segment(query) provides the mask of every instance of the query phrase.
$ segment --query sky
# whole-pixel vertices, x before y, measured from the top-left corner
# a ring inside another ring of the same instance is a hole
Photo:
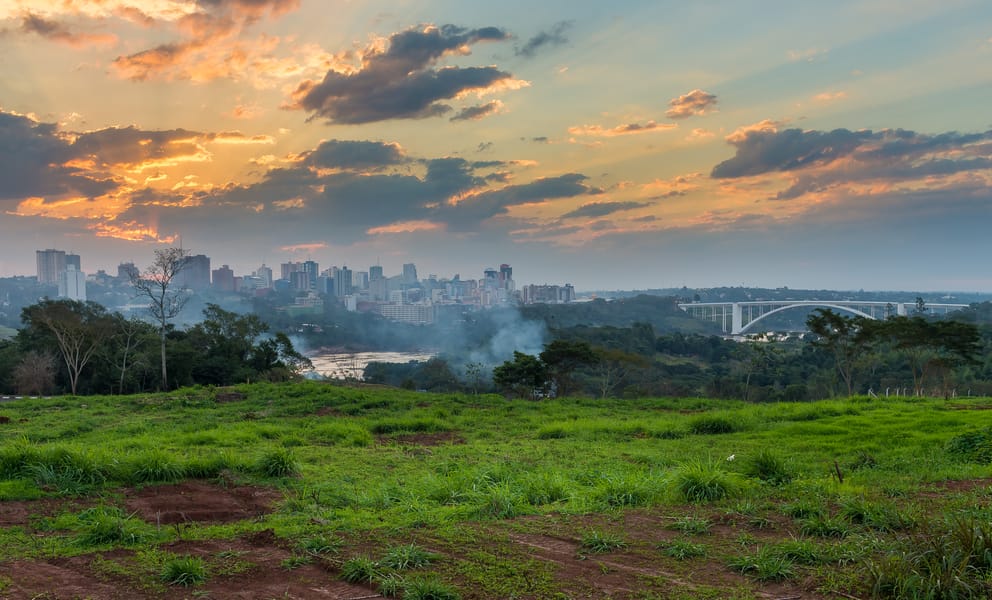
[[[992,4],[986,0],[720,1],[615,0],[611,2],[427,0],[0,0],[0,276],[35,275],[35,249],[56,248],[79,253],[87,273],[129,261],[145,267],[157,248],[180,245],[246,275],[264,264],[308,259],[361,271],[380,263],[389,275],[414,261],[421,276],[480,278],[484,268],[510,263],[517,283],[570,283],[580,290],[731,286],[992,292]]]

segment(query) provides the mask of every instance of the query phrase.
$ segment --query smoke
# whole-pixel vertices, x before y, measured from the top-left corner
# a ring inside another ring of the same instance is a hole
[[[459,354],[463,361],[451,356],[450,361],[457,371],[463,372],[466,366],[472,363],[481,364],[486,371],[490,371],[496,366],[512,358],[515,351],[533,355],[539,354],[543,349],[548,333],[544,321],[522,319],[519,309],[513,308],[489,310],[486,314],[488,322],[496,331],[480,346]]]

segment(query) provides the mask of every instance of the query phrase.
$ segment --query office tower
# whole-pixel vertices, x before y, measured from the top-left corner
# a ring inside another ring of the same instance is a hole
[[[352,285],[354,289],[361,290],[367,290],[369,287],[370,278],[368,272],[360,271],[352,272]]]
[[[233,270],[227,265],[224,265],[220,268],[212,271],[212,279],[214,290],[230,292],[236,291],[235,282],[235,278]]]
[[[70,266],[74,267],[76,271],[82,271],[81,264],[81,257],[77,254],[67,253],[65,259],[66,269]]]
[[[291,273],[298,272],[303,270],[303,263],[290,261],[292,262],[282,263],[280,269],[281,274],[280,279],[291,280]]]
[[[262,289],[271,289],[273,286],[273,271],[263,263],[255,272],[254,275],[261,280],[259,287]]]
[[[66,270],[66,254],[63,250],[47,249],[46,250],[36,251],[37,269],[37,279],[39,284],[58,284],[60,280],[60,274]]]
[[[411,285],[418,282],[417,272],[415,264],[411,263],[403,264],[403,283]]]
[[[192,289],[205,289],[211,286],[211,279],[210,258],[201,254],[187,257],[186,263],[176,276],[175,281],[182,287],[186,287]]]
[[[133,262],[127,262],[125,263],[120,263],[117,272],[117,278],[124,281],[130,281],[132,277],[136,277],[139,275],[139,271]]]
[[[352,290],[352,271],[345,266],[340,269],[336,269],[334,275],[334,279],[335,295],[340,298],[351,294]]]
[[[302,271],[307,274],[308,286],[309,290],[315,289],[317,277],[319,273],[319,266],[317,262],[310,260],[308,260],[302,263]]]
[[[381,266],[377,265],[369,267],[369,280],[374,281],[379,280],[384,278],[383,269]]]
[[[76,269],[74,265],[68,265],[66,269],[60,273],[58,285],[59,285],[58,294],[59,298],[66,298],[72,300],[86,302],[86,278],[84,273]]]
[[[501,264],[500,266],[499,279],[501,288],[512,291],[514,288],[512,276],[512,269],[510,265],[506,264]]]

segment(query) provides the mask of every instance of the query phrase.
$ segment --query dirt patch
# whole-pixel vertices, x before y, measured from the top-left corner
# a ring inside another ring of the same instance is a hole
[[[328,406],[323,407],[315,411],[315,416],[332,416],[341,417],[346,416],[343,412],[336,408]]]
[[[215,396],[215,401],[218,403],[226,403],[235,402],[239,401],[244,400],[245,396],[243,393],[234,391],[217,392]]]
[[[934,485],[942,490],[954,492],[968,492],[978,488],[986,488],[992,486],[992,478],[974,478],[976,479],[953,480],[947,480],[935,483]]]
[[[391,443],[404,445],[427,446],[435,446],[449,444],[463,444],[467,441],[457,432],[446,431],[446,432],[400,434],[388,436],[378,436],[379,443],[387,444]]]
[[[11,418],[7,416],[1,415],[0,416],[0,424],[7,424],[11,422]]]
[[[41,499],[28,501],[6,501],[0,502],[0,527],[28,525],[33,518],[40,517],[54,516],[62,512],[75,512],[92,505],[92,502],[81,502],[73,500],[59,499]]]
[[[124,504],[128,512],[136,513],[144,520],[152,523],[169,524],[187,522],[230,522],[253,518],[269,513],[274,503],[283,497],[279,492],[262,488],[243,486],[227,488],[201,481],[188,481],[176,484],[152,486],[124,491]]]

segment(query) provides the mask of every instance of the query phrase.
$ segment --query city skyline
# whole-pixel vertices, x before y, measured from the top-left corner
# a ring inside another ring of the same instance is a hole
[[[414,262],[432,274],[477,278],[484,267],[511,263],[520,282],[571,283],[581,290],[730,286],[992,291],[988,226],[992,221],[992,122],[992,5],[975,1],[767,2],[758,9],[738,3],[680,4],[631,0],[609,3],[341,2],[298,0],[6,0],[0,11],[0,276],[35,274],[35,250],[59,248],[82,256],[87,274],[130,261],[143,268],[157,248],[181,245],[245,275],[260,266],[305,260],[364,269],[379,263],[393,273]]]

